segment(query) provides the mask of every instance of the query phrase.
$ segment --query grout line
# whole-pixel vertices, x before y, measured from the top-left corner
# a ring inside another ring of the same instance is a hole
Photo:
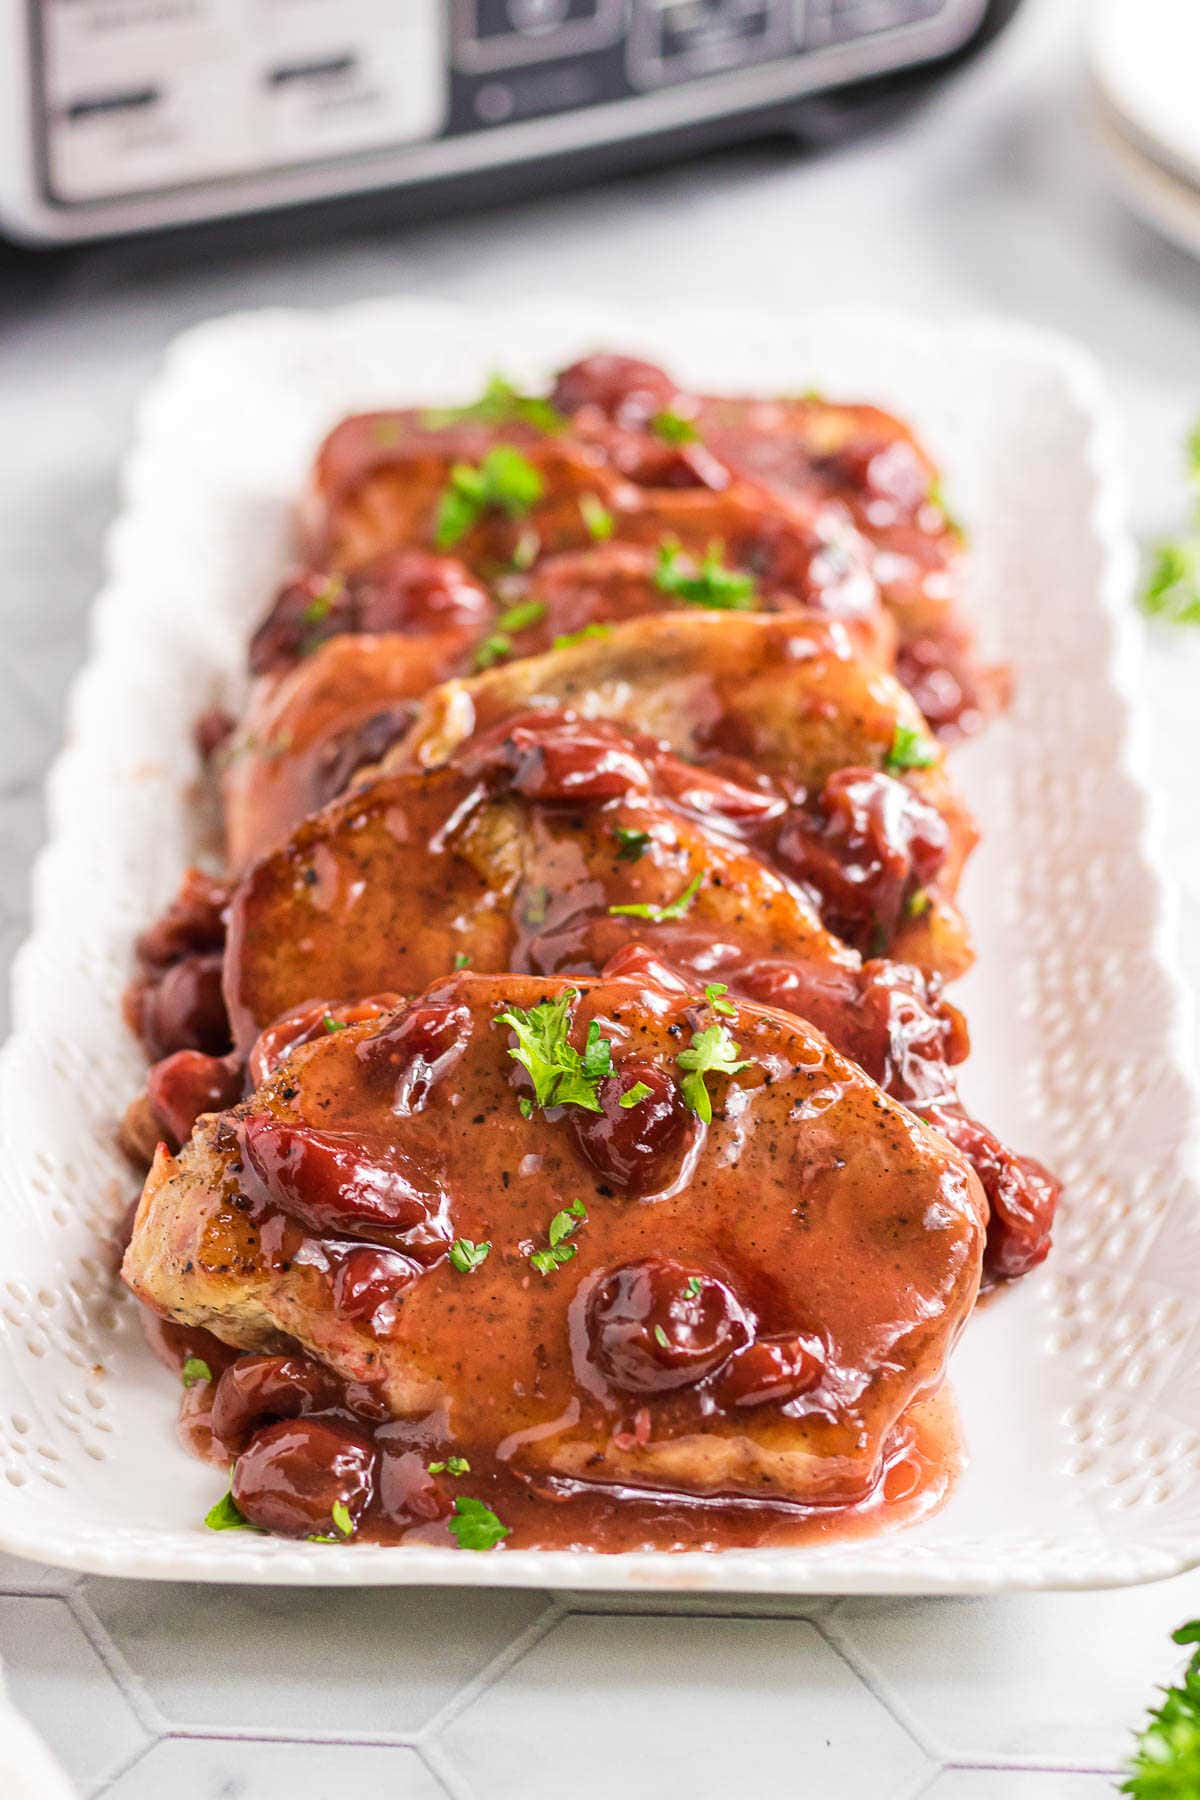
[[[966,1758],[957,1755],[945,1761],[945,1769],[957,1771],[991,1771],[1000,1772],[1095,1775],[1116,1777],[1127,1773],[1126,1769],[1106,1763],[1046,1758],[1039,1760],[1022,1759]]]
[[[141,1726],[155,1739],[168,1732],[170,1722],[160,1710],[142,1681],[108,1633],[92,1608],[80,1585],[65,1596],[69,1608],[78,1625]]]
[[[809,1621],[822,1639],[882,1708],[909,1736],[930,1761],[939,1766],[945,1764],[945,1756],[902,1702],[883,1688],[867,1665],[863,1664],[850,1648],[826,1628],[834,1624],[838,1608],[833,1613]]]
[[[90,1790],[89,1800],[100,1800],[102,1796],[110,1791],[112,1787],[144,1759],[163,1739],[153,1738],[123,1760],[116,1763],[97,1785]]]
[[[520,1635],[513,1639],[469,1682],[445,1702],[426,1722],[417,1735],[418,1746],[433,1741],[448,1724],[513,1667],[567,1616],[567,1609],[559,1600],[551,1598],[545,1610]]]
[[[443,1745],[434,1739],[417,1745],[417,1751],[430,1773],[443,1789],[450,1800],[474,1800],[473,1790],[467,1785],[465,1778],[453,1765]]]
[[[403,1736],[397,1733],[377,1732],[356,1733],[343,1731],[299,1730],[282,1727],[188,1724],[171,1723],[161,1734],[163,1740],[174,1739],[190,1741],[219,1741],[247,1743],[310,1745],[324,1747],[371,1747],[420,1749],[415,1735]]]

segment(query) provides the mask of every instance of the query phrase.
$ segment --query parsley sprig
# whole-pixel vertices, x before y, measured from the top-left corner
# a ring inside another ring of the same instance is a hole
[[[499,426],[519,421],[545,433],[556,433],[566,428],[566,419],[545,397],[524,393],[501,373],[493,373],[489,378],[482,394],[476,401],[457,407],[429,409],[421,415],[421,424],[428,429],[441,429],[463,423],[479,423]]]
[[[712,1104],[706,1078],[710,1074],[732,1075],[752,1066],[751,1061],[740,1058],[740,1048],[725,1025],[714,1024],[694,1034],[690,1046],[678,1054],[677,1063],[685,1073],[680,1087],[686,1104],[701,1121],[707,1124],[712,1120]]]
[[[1152,1709],[1138,1740],[1128,1776],[1120,1791],[1136,1800],[1192,1800],[1200,1791],[1200,1647],[1194,1649],[1180,1683],[1163,1690],[1162,1704]],[[1200,1620],[1191,1621],[1172,1633],[1176,1644],[1200,1646]]]
[[[181,1381],[185,1389],[190,1389],[202,1381],[211,1382],[213,1378],[211,1367],[204,1359],[194,1356],[188,1356],[182,1365],[181,1372]]]
[[[912,769],[923,769],[935,764],[937,752],[919,728],[898,723],[895,728],[892,741],[884,760],[883,767],[887,772],[896,773]]]
[[[650,834],[644,831],[619,825],[615,825],[612,833],[618,844],[617,861],[636,862],[640,859],[651,840]]]
[[[475,1551],[489,1551],[510,1534],[493,1510],[480,1500],[465,1496],[457,1496],[454,1503],[454,1515],[447,1521],[449,1530],[454,1536],[460,1549]]]
[[[654,580],[657,589],[692,605],[711,610],[753,610],[758,586],[753,575],[727,567],[723,561],[724,547],[719,541],[710,542],[704,559],[698,564],[684,555],[678,542],[669,539],[660,546]]]
[[[672,445],[681,445],[699,441],[699,432],[693,421],[671,409],[663,409],[652,416],[649,422],[650,431],[662,441]]]
[[[1161,541],[1155,545],[1139,601],[1142,612],[1169,624],[1200,626],[1200,420],[1189,433],[1186,445],[1187,479],[1190,492],[1190,529],[1176,538]]]
[[[429,1474],[447,1473],[455,1477],[470,1472],[470,1464],[467,1458],[452,1453],[444,1460],[431,1461],[427,1466]]]
[[[488,1241],[476,1242],[464,1237],[454,1239],[448,1254],[450,1263],[459,1273],[468,1274],[479,1268],[490,1253],[492,1246]]]
[[[578,998],[578,990],[567,987],[555,1000],[545,999],[526,1011],[512,1006],[497,1014],[495,1022],[506,1024],[516,1035],[518,1042],[507,1053],[525,1068],[532,1079],[536,1104],[543,1109],[564,1105],[575,1105],[595,1113],[602,1110],[597,1094],[598,1083],[612,1073],[611,1043],[600,1035],[598,1020],[590,1021],[583,1054],[576,1050],[569,1037],[572,1002]]]
[[[611,905],[607,908],[609,915],[641,917],[657,923],[682,918],[686,914],[702,885],[704,879],[702,874],[696,876],[673,901],[660,905],[652,903],[630,903]]]
[[[569,1241],[579,1225],[587,1220],[587,1212],[582,1202],[577,1199],[554,1215],[548,1228],[548,1243],[546,1247],[532,1250],[529,1254],[530,1265],[541,1275],[546,1276],[573,1258],[577,1249],[576,1244]]]
[[[538,470],[512,445],[498,444],[488,451],[478,466],[460,462],[452,467],[447,485],[440,496],[435,523],[435,547],[444,551],[456,545],[488,510],[502,511],[514,519],[524,515],[543,496],[544,484]]]
[[[473,670],[480,672],[505,659],[513,650],[512,634],[520,632],[539,622],[545,616],[546,606],[542,602],[530,600],[516,603],[501,614],[496,621],[496,629],[483,638],[477,647],[473,661]]]
[[[609,624],[590,622],[581,628],[573,632],[557,635],[553,640],[552,649],[557,651],[572,648],[586,641],[605,639],[612,635],[613,627]]]

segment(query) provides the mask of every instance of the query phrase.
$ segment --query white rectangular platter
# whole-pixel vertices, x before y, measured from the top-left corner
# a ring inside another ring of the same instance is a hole
[[[1139,767],[1130,553],[1121,524],[1113,436],[1090,364],[1061,342],[1008,326],[925,327],[881,316],[627,315],[558,304],[494,314],[395,300],[321,316],[278,311],[217,321],[181,339],[145,408],[96,620],[92,659],[74,694],[68,744],[50,782],[51,843],[36,870],[34,930],[14,972],[14,1032],[0,1068],[0,1548],[110,1574],[263,1583],[348,1584],[457,1583],[710,1592],[926,1592],[1125,1583],[1163,1576],[1200,1561],[1200,1234],[1187,1008],[1171,960],[1168,904]],[[956,760],[985,832],[964,896],[979,942],[979,966],[959,991],[977,1045],[963,1085],[980,1117],[1066,1178],[1066,1198],[1050,1262],[972,1320],[952,1369],[971,1464],[941,1515],[901,1534],[760,1553],[601,1555],[305,1545],[202,1528],[217,1480],[175,1445],[175,1384],[144,1348],[135,1309],[116,1281],[112,1232],[135,1191],[112,1130],[143,1069],[118,1012],[133,936],[164,901],[193,849],[191,719],[204,704],[235,693],[247,632],[289,559],[292,505],[321,432],[354,407],[471,396],[494,368],[530,383],[591,346],[640,351],[699,386],[772,392],[811,388],[879,402],[912,417],[945,465],[947,494],[972,527],[975,604],[988,645],[1017,665],[1014,712]]]

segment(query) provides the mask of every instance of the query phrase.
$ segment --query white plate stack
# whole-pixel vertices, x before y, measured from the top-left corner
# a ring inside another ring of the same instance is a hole
[[[1196,97],[1196,76],[1200,61],[1200,7],[1192,0],[1097,0],[1091,27],[1090,68],[1094,114],[1101,139],[1122,192],[1136,210],[1191,253],[1200,255],[1200,109]]]

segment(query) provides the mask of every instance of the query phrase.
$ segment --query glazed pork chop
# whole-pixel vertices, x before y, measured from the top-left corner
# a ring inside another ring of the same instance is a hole
[[[963,532],[946,507],[936,464],[907,424],[877,406],[834,402],[816,392],[780,397],[717,396],[689,392],[660,367],[623,356],[598,354],[562,370],[553,387],[552,402],[579,438],[598,443],[613,466],[630,479],[653,479],[662,455],[661,420],[678,420],[674,435],[686,435],[696,479],[747,479],[785,496],[836,503],[849,513],[867,546],[871,570],[901,633],[898,672],[939,734],[950,738],[971,734],[1009,702],[1008,669],[982,661],[963,604],[965,565]]]
[[[564,982],[526,976],[457,974],[381,1020],[337,1031],[301,1048],[241,1106],[206,1118],[178,1158],[161,1151],[147,1181],[124,1266],[125,1281],[152,1309],[249,1351],[307,1350],[393,1419],[430,1421],[478,1475],[494,1467],[520,1482],[609,1485],[820,1504],[849,1503],[872,1489],[894,1429],[917,1398],[936,1387],[978,1288],[987,1211],[968,1164],[797,1018],[742,1002],[716,1014],[706,1000],[621,980]],[[355,1516],[371,1505],[374,1477],[359,1458],[347,1502]],[[234,1495],[252,1519],[255,1497],[234,1468]]]
[[[788,802],[772,824],[772,851],[821,896],[829,921],[861,949],[891,955],[952,979],[971,965],[970,935],[952,896],[977,835],[973,820],[947,770],[942,754],[910,699],[894,680],[862,664],[839,628],[796,616],[685,614],[638,619],[614,627],[611,633],[445,684],[425,698],[408,736],[384,759],[384,767],[438,767],[468,738],[530,708],[546,707],[613,721],[652,737],[690,761],[716,769]],[[871,904],[879,858],[906,870],[886,915]],[[929,879],[915,878],[914,853],[928,835],[922,822],[936,814],[939,848],[930,852]]]
[[[236,889],[230,907],[224,990],[236,1043],[245,1054],[267,1027],[283,1042],[320,1028],[327,1002],[422,988],[461,958],[477,971],[590,975],[620,968],[661,979],[677,969],[693,992],[711,982],[803,1016],[887,1089],[964,1147],[981,1174],[991,1207],[988,1267],[996,1276],[1020,1273],[1045,1256],[1058,1189],[1038,1164],[1016,1156],[961,1109],[950,1068],[968,1052],[962,1017],[915,967],[861,957],[824,929],[808,895],[744,845],[705,822],[713,813],[745,823],[771,807],[761,794],[706,774],[604,722],[590,724],[543,712],[509,723],[463,746],[453,765],[422,775],[412,771],[383,776],[302,824],[281,849],[260,861]]]
[[[279,840],[293,824],[341,791],[355,767],[377,759],[386,745],[402,734],[415,700],[440,681],[550,650],[566,637],[602,637],[609,624],[650,614],[685,610],[795,612],[804,610],[791,593],[764,590],[751,575],[728,568],[715,552],[697,560],[674,548],[610,543],[546,558],[526,574],[510,573],[494,581],[490,595],[457,560],[417,550],[394,551],[348,573],[312,572],[286,583],[251,643],[250,668],[256,678],[242,722],[221,752],[221,782],[228,860],[235,870]]]
[[[835,503],[773,493],[748,481],[730,479],[720,486],[639,486],[615,473],[598,446],[566,437],[460,427],[439,431],[425,429],[409,414],[352,417],[336,428],[318,454],[305,519],[305,551],[315,564],[349,572],[399,548],[449,551],[486,580],[532,568],[545,556],[595,547],[600,519],[604,537],[655,549],[667,542],[700,559],[717,545],[727,566],[750,574],[764,593],[785,592],[803,607],[849,622],[877,655],[890,654],[895,644],[861,540],[845,510]]]

